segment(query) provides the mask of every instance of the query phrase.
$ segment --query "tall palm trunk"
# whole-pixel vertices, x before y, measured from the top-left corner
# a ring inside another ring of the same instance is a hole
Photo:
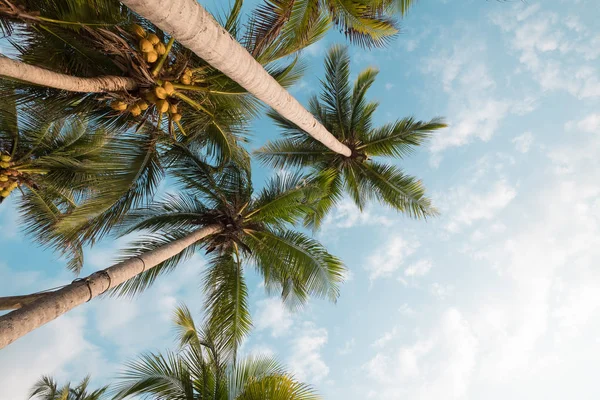
[[[95,93],[100,92],[111,92],[131,90],[138,88],[137,82],[131,78],[115,76],[103,76],[91,78],[85,78],[75,77],[55,72],[0,56],[0,75],[8,78],[17,79],[32,84],[75,92]]]
[[[350,149],[339,141],[322,125],[261,66],[224,28],[220,26],[204,8],[195,0],[121,0],[121,2],[171,35],[184,46],[188,48],[215,68],[219,70],[241,86],[330,149],[335,152],[349,157],[352,153]]]
[[[219,225],[212,225],[193,232],[187,236],[136,257],[130,258],[104,270],[96,272],[87,277],[72,283],[57,291],[48,293],[41,298],[19,309],[0,317],[0,350],[17,339],[63,314],[112,288],[176,255],[192,244],[212,234],[216,233],[221,229]]]

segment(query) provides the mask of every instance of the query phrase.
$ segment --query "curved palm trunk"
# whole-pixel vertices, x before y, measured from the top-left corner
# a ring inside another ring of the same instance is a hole
[[[182,44],[215,68],[222,72],[272,108],[334,152],[350,157],[352,151],[339,141],[322,125],[292,96],[224,29],[212,17],[196,0],[121,0],[121,2],[171,35]]]
[[[212,225],[193,232],[185,237],[143,254],[138,257],[133,257],[101,271],[96,272],[85,278],[76,281],[55,292],[46,293],[43,297],[19,309],[0,317],[0,349],[6,346],[19,338],[74,308],[86,302],[112,288],[176,255],[192,244],[220,230],[220,226]]]
[[[138,88],[137,82],[131,78],[115,76],[103,76],[92,78],[85,78],[75,77],[55,72],[39,67],[31,65],[0,56],[0,76],[23,81],[32,84],[75,92],[95,93],[100,92],[111,92],[131,90]]]

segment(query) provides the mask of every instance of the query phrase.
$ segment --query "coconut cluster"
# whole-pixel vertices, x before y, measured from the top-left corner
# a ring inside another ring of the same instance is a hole
[[[11,164],[11,157],[8,155],[0,155],[0,197],[5,198],[9,196],[12,191],[18,187],[20,183],[19,180],[20,173],[16,170],[10,168]]]
[[[139,49],[142,53],[144,55],[144,59],[149,63],[153,63],[157,61],[159,56],[166,54],[166,47],[164,43],[160,40],[158,36],[152,33],[148,33],[140,26],[135,23],[132,27],[133,33],[140,39],[138,45]]]

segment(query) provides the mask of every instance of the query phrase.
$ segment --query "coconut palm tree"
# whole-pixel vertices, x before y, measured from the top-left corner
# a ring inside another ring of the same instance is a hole
[[[195,152],[182,148],[171,166],[171,171],[181,184],[178,194],[168,196],[163,200],[131,213],[126,220],[127,229],[123,233],[149,231],[153,234],[143,236],[125,253],[129,257],[159,248],[170,241],[179,239],[202,227],[218,226],[217,232],[189,247],[185,251],[157,266],[134,277],[115,289],[116,294],[135,295],[149,286],[162,274],[170,272],[186,257],[202,247],[210,257],[204,276],[204,285],[207,296],[207,322],[232,342],[231,346],[234,350],[250,329],[250,320],[244,270],[251,266],[261,275],[267,292],[280,294],[283,300],[292,307],[302,305],[310,295],[335,300],[339,294],[338,287],[344,276],[344,267],[338,259],[328,253],[320,243],[299,232],[289,229],[289,225],[297,222],[311,209],[305,198],[308,186],[301,175],[279,175],[271,179],[259,193],[254,194],[249,171],[232,164],[213,171]]]
[[[9,38],[18,54],[18,60],[0,57],[0,75],[11,81],[3,84],[12,92],[19,104],[42,103],[45,112],[96,116],[108,126],[140,128],[143,124],[152,124],[180,141],[202,141],[219,161],[246,155],[237,142],[245,140],[245,127],[258,110],[258,103],[235,83],[146,20],[138,17],[115,0],[67,0],[59,2],[41,2],[33,0],[0,0],[0,26],[5,35],[16,34],[18,39]],[[296,59],[266,65],[269,74],[282,85],[287,87],[299,79],[304,65]],[[234,8],[230,16],[232,32],[239,29],[239,9]]]
[[[22,218],[21,228],[38,242],[69,256],[68,267],[76,273],[81,269],[83,262],[82,242],[74,237],[68,238],[56,228],[59,221],[83,203],[101,193],[130,186],[129,171],[134,168],[138,158],[139,140],[135,138],[114,140],[114,133],[97,127],[91,123],[75,117],[56,119],[52,116],[42,115],[34,109],[26,111],[20,110],[10,98],[0,98],[0,203],[14,197]],[[112,206],[109,201],[104,207]]]
[[[305,225],[317,228],[329,210],[347,193],[361,210],[369,199],[375,199],[412,217],[425,218],[436,213],[425,193],[425,189],[419,180],[402,172],[397,166],[378,162],[374,157],[390,157],[400,159],[409,154],[426,140],[432,132],[446,126],[440,118],[429,121],[418,121],[412,118],[406,118],[375,128],[373,124],[373,115],[379,103],[366,101],[366,93],[375,80],[378,72],[372,68],[367,68],[359,74],[353,86],[350,81],[350,61],[346,47],[335,46],[330,49],[325,62],[325,77],[320,98],[315,96],[309,101],[311,111],[323,125],[351,150],[351,157],[342,157],[306,135],[302,128],[273,112],[269,114],[282,130],[286,138],[266,145],[256,153],[262,161],[277,168],[296,167],[308,167],[311,171],[311,181],[321,187],[316,207],[306,216]]]
[[[30,399],[39,400],[97,400],[108,399],[106,393],[109,387],[107,386],[88,392],[88,389],[90,378],[89,376],[83,379],[77,386],[73,387],[68,383],[61,387],[59,387],[54,379],[45,375],[37,382],[33,386],[30,393]]]
[[[218,333],[210,329],[197,329],[195,323],[186,307],[178,307],[176,314],[176,323],[179,348],[177,352],[149,353],[128,364],[115,387],[115,400],[140,397],[151,399],[174,400],[242,400],[261,399],[284,400],[316,400],[320,398],[312,387],[295,379],[283,366],[273,359],[262,356],[249,357],[239,361],[233,359],[227,343]]]
[[[257,194],[253,195],[250,172],[232,163],[218,168],[210,167],[200,155],[201,146],[175,146],[168,155],[171,160],[170,171],[178,181],[181,189],[177,195],[170,195],[163,200],[131,213],[124,223],[123,233],[149,229],[153,234],[146,235],[132,245],[122,262],[45,295],[8,314],[0,316],[0,348],[79,305],[111,289],[115,294],[133,295],[147,288],[160,276],[173,270],[181,261],[203,247],[212,257],[204,276],[207,298],[207,323],[218,328],[235,349],[250,328],[244,269],[252,264],[262,277],[267,291],[279,293],[287,304],[293,307],[303,304],[310,296],[325,297],[335,301],[339,293],[338,287],[344,276],[345,269],[340,261],[326,251],[320,243],[288,227],[303,217],[312,205],[307,200],[306,193],[315,191],[298,175],[279,176],[274,178]]]

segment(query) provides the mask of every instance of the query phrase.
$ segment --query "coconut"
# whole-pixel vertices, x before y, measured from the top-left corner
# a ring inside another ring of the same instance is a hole
[[[0,182],[6,182],[8,181],[8,177],[5,175],[0,175]]]
[[[145,53],[145,59],[148,63],[152,63],[156,62],[158,58],[158,54],[153,50],[152,51]]]
[[[146,36],[146,32],[144,28],[137,24],[132,24],[130,28],[131,32],[140,38],[144,38]]]
[[[141,111],[145,111],[149,106],[148,103],[142,100],[141,100],[137,102],[137,106],[139,107]]]
[[[183,75],[181,78],[181,83],[185,84],[186,85],[190,85],[192,83],[191,78],[189,75]]]
[[[162,55],[166,53],[166,46],[161,42],[160,42],[154,46],[155,51],[160,55]]]
[[[178,122],[180,121],[182,117],[181,114],[176,113],[172,115],[172,119],[174,122]]]
[[[115,101],[111,103],[111,108],[112,108],[117,111],[123,111],[127,109],[127,104],[122,101]]]
[[[0,196],[5,198],[9,196],[10,195],[10,191],[5,189],[5,190],[0,191]]]
[[[146,39],[141,39],[139,42],[139,48],[141,52],[146,53],[154,50],[153,44],[148,40]]]
[[[148,34],[146,38],[152,45],[156,45],[156,44],[160,43],[160,39],[154,34]]]
[[[160,113],[164,113],[168,111],[169,107],[169,103],[165,100],[159,100],[156,104],[157,109]]]
[[[167,82],[164,82],[162,86],[166,92],[169,96],[173,94],[175,91],[175,89],[171,82]]]
[[[154,92],[155,96],[159,99],[165,99],[167,96],[168,95],[166,90],[163,88],[159,86],[157,86],[156,88],[155,86]]]
[[[158,100],[155,94],[154,95],[154,91],[149,91],[144,94],[144,98],[150,103],[154,103]]]
[[[0,157],[0,161],[4,162],[8,162],[11,161],[11,156],[7,155],[1,155]]]
[[[133,105],[129,110],[130,114],[135,117],[140,115],[142,110],[140,108],[137,104]]]
[[[171,104],[169,110],[170,113],[173,114],[177,114],[178,110],[177,105],[175,104]]]
[[[7,168],[11,165],[10,164],[9,162],[0,161],[0,168]]]

